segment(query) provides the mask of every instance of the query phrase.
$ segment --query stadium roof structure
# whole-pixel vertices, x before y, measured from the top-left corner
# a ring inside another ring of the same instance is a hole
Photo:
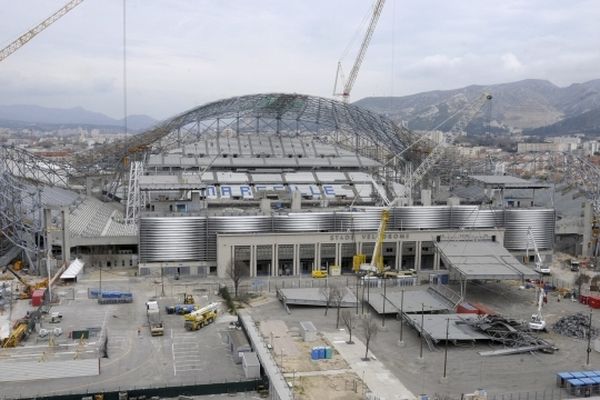
[[[269,93],[234,97],[217,101],[186,111],[159,124],[145,132],[86,151],[75,154],[69,162],[50,161],[18,148],[6,146],[0,146],[2,167],[16,176],[36,180],[50,185],[67,186],[70,178],[110,172],[134,159],[143,159],[152,154],[162,154],[195,142],[210,135],[225,136],[232,132],[238,135],[274,135],[282,137],[309,138],[325,143],[332,144],[380,162],[387,162],[404,150],[414,141],[411,132],[399,126],[387,117],[353,105],[326,98],[299,94]]]
[[[354,151],[361,152],[364,156],[380,160],[382,155],[388,153],[397,154],[406,148],[411,139],[410,132],[400,127],[388,118],[374,112],[349,104],[326,98],[297,94],[269,93],[234,97],[214,102],[189,110],[163,122],[143,133],[81,155],[76,159],[76,163],[94,164],[91,160],[98,164],[118,162],[132,153],[145,152],[157,154],[195,142],[207,134],[222,135],[229,131],[240,134],[274,135],[295,137],[314,136],[327,143],[333,143]]]

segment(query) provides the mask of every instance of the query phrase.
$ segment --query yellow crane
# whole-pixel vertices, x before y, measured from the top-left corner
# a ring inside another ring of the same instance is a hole
[[[37,35],[55,22],[78,5],[84,1],[82,0],[71,0],[65,5],[49,17],[19,37],[1,50],[0,51],[0,62],[5,59],[20,48],[27,43]]]
[[[355,272],[361,272],[371,274],[384,275],[385,269],[382,250],[388,223],[390,216],[390,212],[389,207],[382,209],[381,217],[376,240],[370,263],[366,263],[366,258],[364,254],[357,254],[355,257],[355,261],[353,267]]]

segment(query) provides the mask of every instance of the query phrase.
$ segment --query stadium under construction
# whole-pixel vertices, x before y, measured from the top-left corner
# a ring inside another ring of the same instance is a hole
[[[227,277],[231,265],[242,266],[249,277],[311,274],[312,269],[337,265],[344,272],[351,272],[355,253],[372,254],[383,209],[389,210],[390,219],[382,250],[385,264],[396,270],[414,270],[423,277],[452,266],[440,243],[451,241],[476,241],[495,242],[518,258],[527,252],[530,230],[541,252],[550,252],[554,241],[555,211],[537,203],[536,191],[552,187],[511,177],[461,171],[464,180],[488,195],[485,204],[469,202],[454,194],[443,200],[432,199],[431,190],[423,190],[418,202],[412,199],[417,187],[440,187],[446,183],[441,173],[430,173],[420,182],[408,184],[412,164],[418,165],[435,144],[419,137],[382,116],[359,107],[329,99],[295,94],[261,94],[225,99],[184,112],[147,131],[64,160],[44,159],[17,147],[1,147],[1,175],[3,191],[0,195],[3,265],[21,253],[30,270],[44,275],[78,257],[90,266],[113,268],[137,267],[140,275],[159,274]],[[504,195],[513,188],[531,193],[515,202]],[[499,261],[522,277],[530,275],[509,262]]]

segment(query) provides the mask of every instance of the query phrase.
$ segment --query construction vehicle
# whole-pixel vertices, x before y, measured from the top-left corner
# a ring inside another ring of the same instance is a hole
[[[370,263],[362,263],[359,267],[359,273],[379,276],[384,278],[388,277],[397,276],[397,273],[387,270],[384,264],[382,248],[390,216],[389,206],[382,210],[380,223],[377,236]]]
[[[147,316],[151,336],[164,336],[164,328],[163,323],[161,319],[159,306],[157,301],[153,300],[146,302],[146,306]]]
[[[385,4],[385,0],[376,0],[374,4],[369,25],[366,32],[352,69],[347,80],[344,80],[341,64],[341,59],[338,63],[334,85],[333,96],[342,96],[342,100],[345,104],[349,101],[350,94],[356,80],[359,71],[367,50],[374,31]],[[338,93],[338,81],[342,80],[342,92]]]
[[[328,276],[328,271],[326,267],[322,267],[318,268],[314,268],[311,273],[312,278],[327,278]]]
[[[538,293],[537,312],[531,316],[529,323],[529,328],[532,330],[541,331],[545,331],[546,327],[546,322],[543,317],[541,309],[542,309],[545,293],[544,289],[542,287],[538,287]]]
[[[529,261],[529,246],[532,242],[535,253],[536,258],[534,270],[539,273],[546,275],[550,275],[551,271],[549,267],[544,264],[540,255],[538,249],[534,236],[532,232],[532,227],[530,226],[527,231],[528,241],[527,245],[526,254],[527,261]]]
[[[185,315],[190,313],[196,310],[198,308],[193,304],[175,304],[177,305],[166,306],[165,309],[167,313],[168,314],[172,314]]]
[[[219,303],[212,303],[188,314],[184,318],[184,327],[186,330],[193,331],[198,330],[203,327],[211,323],[215,320],[217,316],[218,308]]]
[[[24,318],[17,320],[14,324],[10,335],[6,338],[0,342],[0,347],[5,348],[10,348],[18,346],[22,340],[26,338],[30,332],[29,322],[29,318]]]
[[[453,145],[456,138],[464,134],[466,128],[470,122],[483,107],[487,103],[493,98],[491,94],[484,92],[475,100],[467,105],[439,124],[434,130],[440,127],[451,119],[458,115],[458,119],[453,125],[448,133],[442,137],[442,139],[431,151],[421,163],[404,181],[406,194],[409,200],[409,204],[412,205],[412,191],[422,180],[436,163],[442,159],[447,149]],[[418,142],[417,140],[413,145]]]
[[[10,266],[6,266],[3,273],[9,272],[16,277],[19,282],[24,286],[19,296],[20,299],[30,299],[35,289],[40,289],[48,287],[48,279],[44,279],[38,283],[32,284],[27,281],[12,268]]]

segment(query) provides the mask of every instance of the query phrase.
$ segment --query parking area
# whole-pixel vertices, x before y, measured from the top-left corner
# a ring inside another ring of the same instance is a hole
[[[62,314],[61,323],[50,324],[45,316],[41,323],[42,327],[61,327],[63,334],[53,340],[53,345],[66,347],[69,351],[50,350],[48,338],[40,339],[33,333],[19,348],[3,350],[0,366],[4,360],[27,359],[42,363],[60,360],[72,360],[76,358],[96,358],[106,343],[106,357],[99,359],[100,375],[92,376],[2,383],[1,398],[113,390],[138,387],[172,386],[197,383],[239,381],[245,379],[241,366],[234,363],[222,332],[226,331],[232,318],[222,313],[213,324],[194,332],[184,330],[183,315],[166,315],[164,306],[181,302],[183,292],[192,293],[199,304],[204,304],[209,300],[208,289],[200,285],[196,286],[189,283],[170,282],[165,288],[166,297],[161,297],[161,283],[126,275],[103,276],[102,288],[133,292],[134,303],[101,305],[95,300],[87,298],[88,288],[98,288],[98,275],[96,271],[92,271],[82,277],[77,284],[54,288],[61,300],[51,310]],[[164,336],[151,336],[145,313],[145,301],[157,295],[165,328]],[[90,337],[83,340],[69,338],[70,332],[88,330]],[[210,301],[219,300],[211,294]]]
[[[444,360],[444,344],[443,340],[432,352],[424,343],[423,358],[420,360],[421,342],[418,332],[405,324],[403,328],[395,317],[387,318],[383,326],[381,318],[377,317],[380,329],[370,346],[373,355],[414,394],[420,393],[444,395],[460,398],[461,394],[472,393],[479,388],[483,388],[493,395],[518,398],[520,392],[523,399],[528,391],[531,399],[546,393],[546,398],[558,398],[567,394],[556,387],[556,372],[582,369],[586,359],[587,340],[573,339],[550,332],[540,333],[540,337],[555,343],[559,350],[553,354],[531,353],[491,357],[479,356],[478,351],[502,348],[488,343],[450,344],[448,348],[447,380],[442,380]],[[475,282],[467,288],[467,301],[480,303],[507,317],[527,320],[536,309],[536,298],[535,289],[523,289],[519,282]],[[312,321],[318,330],[347,338],[348,334],[343,325],[336,330],[336,312],[332,309],[325,317],[323,308],[309,307],[292,307],[290,315],[280,302],[270,302],[251,310],[254,320],[263,321],[276,319],[284,321],[289,332],[299,332],[299,321]],[[564,316],[579,312],[589,313],[589,308],[585,305],[563,299],[559,301],[557,292],[552,292],[548,297],[548,302],[544,307],[544,314],[549,326]],[[352,335],[365,342],[364,332],[359,319]],[[600,353],[593,351],[590,355],[591,366],[600,366]],[[600,313],[593,313],[593,325],[600,326]],[[399,345],[401,330],[403,343]],[[365,310],[373,311],[368,305]],[[388,294],[396,289],[388,289]]]

